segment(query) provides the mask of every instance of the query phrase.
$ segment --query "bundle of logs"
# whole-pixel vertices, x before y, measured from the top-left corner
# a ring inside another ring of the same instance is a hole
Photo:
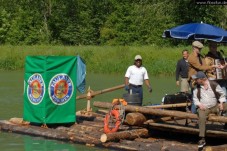
[[[185,133],[196,134],[198,135],[199,131],[195,126],[185,126],[186,122],[186,120],[191,119],[198,119],[197,115],[191,113],[173,110],[162,110],[165,108],[173,108],[185,106],[191,104],[181,103],[179,104],[171,104],[165,105],[149,106],[143,107],[139,106],[135,106],[129,105],[125,106],[125,110],[128,114],[126,115],[125,122],[129,125],[139,126],[143,126],[144,128],[144,124],[150,128],[156,129],[164,131],[169,131]],[[227,117],[214,115],[215,114],[210,114],[208,117],[208,121],[211,122],[211,126],[215,121],[219,126],[215,126],[215,129],[209,130],[208,128],[207,132],[207,136],[223,138],[227,138],[227,133],[226,131],[222,131],[220,126],[223,124],[219,124],[221,123],[227,123]],[[94,101],[94,106],[96,107],[109,109],[107,108],[111,108],[112,104],[111,103]],[[185,123],[177,124],[173,124],[167,121],[171,121],[179,121],[177,120],[185,121]],[[150,118],[149,119],[150,115],[157,117],[155,118]]]

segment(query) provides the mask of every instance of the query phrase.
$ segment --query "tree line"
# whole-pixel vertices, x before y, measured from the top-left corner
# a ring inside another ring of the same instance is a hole
[[[227,7],[223,5],[196,5],[195,0],[181,0],[177,1],[169,0],[0,0],[0,44],[23,45],[88,45],[167,45],[176,44],[176,42],[172,40],[163,40],[162,35],[163,31],[178,25],[194,22],[202,22],[215,25],[222,28],[227,29]]]

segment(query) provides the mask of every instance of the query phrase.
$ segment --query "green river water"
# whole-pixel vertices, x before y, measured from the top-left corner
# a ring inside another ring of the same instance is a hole
[[[38,137],[34,137],[23,135],[11,133],[4,132],[0,132],[0,147],[2,151],[76,151],[87,150],[85,151],[109,150],[107,149],[102,149],[93,147],[89,147],[82,145],[46,139]],[[9,119],[13,117],[23,117],[23,89],[24,71],[0,71],[0,109],[0,120]],[[162,97],[166,94],[172,94],[178,92],[179,88],[175,84],[175,77],[154,77],[150,76],[150,79],[153,90],[150,94],[144,86],[144,98],[143,105],[152,104],[160,104]],[[90,86],[92,90],[96,91],[104,89],[123,84],[124,79],[124,75],[118,75],[96,74],[91,74],[87,73],[86,82],[86,87]],[[92,101],[102,101],[111,102],[115,98],[121,98],[123,94],[127,92],[123,89],[122,89],[104,94],[99,95],[93,98]],[[76,101],[76,110],[86,109],[86,101],[83,99]],[[97,109],[93,107],[93,111]],[[81,95],[78,92],[77,95]]]

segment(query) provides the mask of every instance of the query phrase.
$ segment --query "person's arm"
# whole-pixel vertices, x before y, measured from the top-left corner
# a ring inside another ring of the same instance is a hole
[[[147,87],[148,87],[148,91],[151,92],[152,92],[152,88],[150,84],[149,77],[146,69],[144,68],[145,71],[144,76],[144,80]]]
[[[219,105],[220,110],[222,111],[223,109],[223,103],[226,102],[226,97],[225,93],[221,87],[219,86],[221,85],[217,85],[216,90],[216,92],[220,95],[218,101],[219,99],[220,104]]]
[[[180,67],[180,59],[177,63],[176,68],[176,85],[179,86],[179,81]]]
[[[125,75],[124,84],[125,82],[125,90],[128,91],[129,89],[129,83],[130,71],[130,67],[129,67],[126,72]]]
[[[145,79],[145,83],[147,87],[149,92],[152,92],[152,87],[151,87],[149,79]]]
[[[218,66],[214,65],[210,66],[206,65],[204,61],[203,60],[203,65],[201,65],[199,61],[198,62],[197,58],[191,57],[188,58],[188,63],[192,66],[198,70],[204,71],[205,70],[210,70],[215,67],[215,68]]]
[[[196,106],[200,108],[201,110],[205,110],[206,108],[199,100],[197,96],[198,91],[197,87],[195,90],[194,88],[193,95],[193,102],[195,105]]]
[[[125,77],[125,86],[128,85],[129,85],[129,78],[127,77]]]

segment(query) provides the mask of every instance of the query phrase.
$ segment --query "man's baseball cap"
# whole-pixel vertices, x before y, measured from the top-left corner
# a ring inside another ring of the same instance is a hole
[[[196,74],[191,76],[193,80],[194,79],[201,79],[206,78],[206,76],[204,72],[200,71],[199,70]]]
[[[201,49],[202,48],[204,47],[202,43],[198,41],[194,41],[192,44],[192,46],[196,47]]]
[[[135,60],[142,60],[142,57],[140,55],[136,55],[135,58]]]

